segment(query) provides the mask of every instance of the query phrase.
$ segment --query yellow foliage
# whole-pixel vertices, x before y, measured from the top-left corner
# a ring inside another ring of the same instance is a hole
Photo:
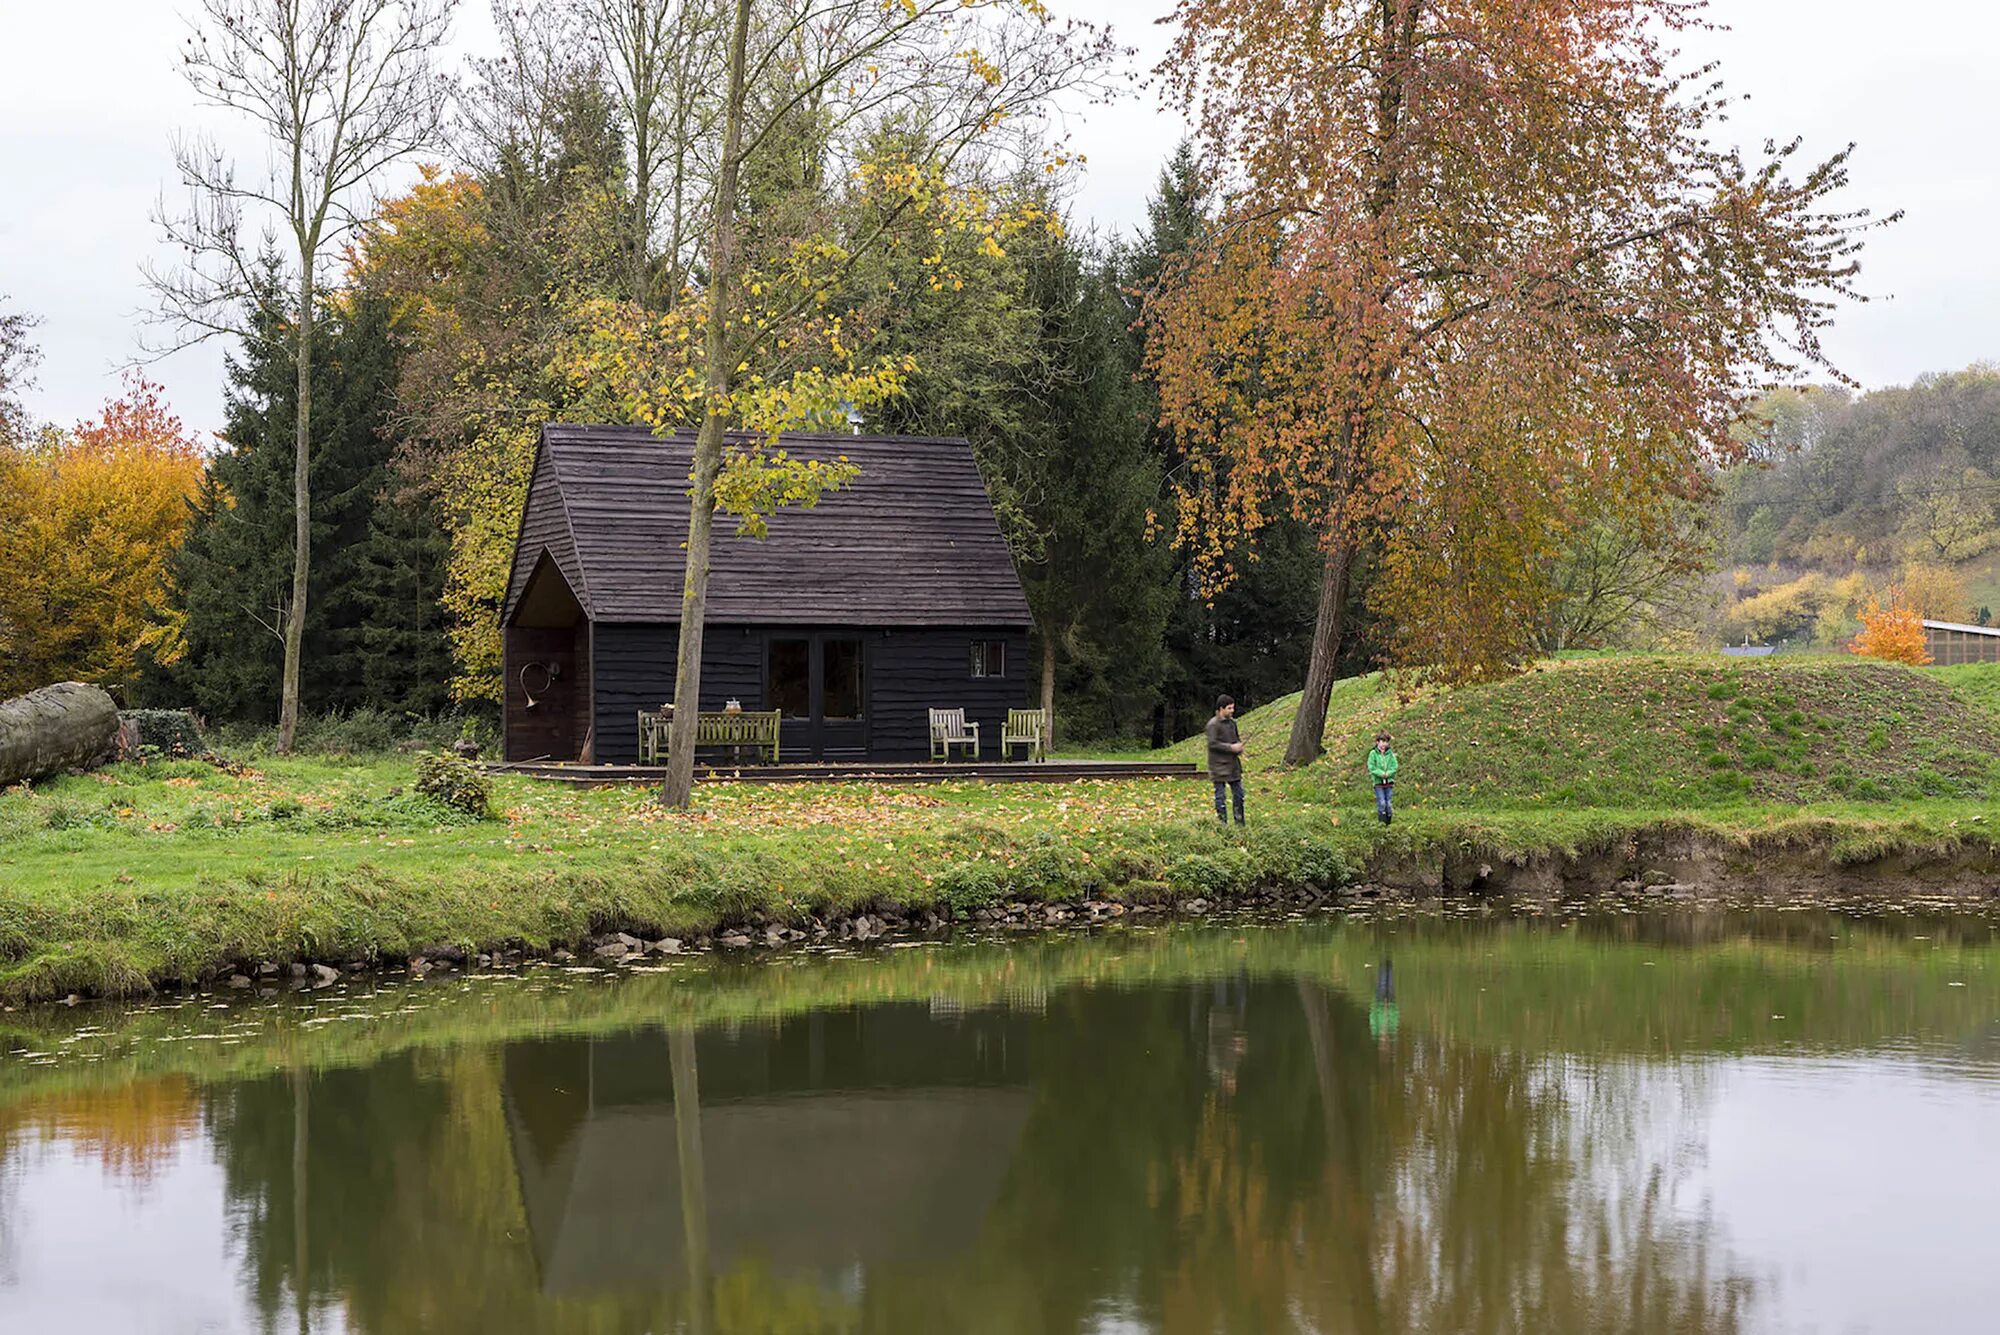
[[[1914,562],[1905,566],[1897,583],[1902,603],[1923,618],[1967,623],[1974,616],[1972,599],[1963,577],[1949,567],[1927,562]]]
[[[133,376],[123,397],[107,404],[102,415],[67,432],[52,430],[25,446],[0,450],[0,695],[10,695],[64,679],[84,680],[118,691],[131,687],[138,674],[143,649],[168,662],[179,653],[178,627],[150,620],[170,557],[189,523],[188,505],[204,468],[198,446],[159,398],[159,387]]]
[[[1775,586],[1740,600],[1727,611],[1724,623],[1725,638],[1731,641],[1743,640],[1764,641],[1802,634],[1815,634],[1821,614],[1829,599],[1829,581],[1821,574],[1812,572],[1788,583]]]

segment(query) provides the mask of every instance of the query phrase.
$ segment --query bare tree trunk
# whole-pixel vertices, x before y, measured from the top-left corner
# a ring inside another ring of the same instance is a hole
[[[295,534],[291,600],[285,628],[278,749],[282,755],[293,750],[299,718],[303,626],[307,610],[310,555],[311,380],[314,301],[313,251],[307,249],[302,257],[296,364],[297,386],[294,480]]]
[[[1342,537],[1324,561],[1322,585],[1306,681],[1286,749],[1285,765],[1302,766],[1317,758],[1322,751],[1327,713],[1342,643],[1349,573],[1353,552],[1352,543]]]
[[[1045,632],[1042,637],[1041,690],[1041,705],[1047,731],[1043,741],[1049,750],[1053,751],[1055,726],[1055,708],[1056,638],[1053,632]]]
[[[734,211],[738,183],[745,100],[746,56],[751,0],[737,0],[729,54],[723,142],[716,194],[708,279],[709,303],[704,340],[706,404],[696,444],[673,714],[669,734],[668,772],[660,799],[663,805],[685,808],[691,802],[706,598],[715,507],[715,483],[719,472],[733,372],[727,330],[729,290],[735,278]]]

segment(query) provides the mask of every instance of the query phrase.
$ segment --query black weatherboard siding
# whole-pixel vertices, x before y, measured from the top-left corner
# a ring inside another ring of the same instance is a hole
[[[832,758],[921,759],[929,754],[928,708],[962,708],[980,726],[986,756],[996,758],[1007,709],[1028,703],[1028,608],[970,448],[961,440],[816,435],[785,439],[782,446],[798,456],[849,459],[861,469],[856,482],[810,509],[787,509],[772,517],[766,539],[742,538],[722,515],[712,555],[700,706],[716,710],[733,697],[747,709],[769,708],[768,649],[772,639],[810,638],[816,664],[826,641],[855,641],[862,657],[863,719],[847,721],[814,716],[785,724],[785,760]],[[657,439],[642,428],[550,425],[543,432],[504,605],[509,759],[583,757],[609,764],[637,762],[636,713],[672,698],[684,562],[691,438]],[[515,700],[527,662],[562,654],[589,665],[573,679],[590,697],[573,732],[552,730]],[[548,609],[565,604],[546,587],[556,573],[580,612],[574,649],[562,644]],[[1003,675],[974,678],[972,645],[998,641],[1006,647]]]

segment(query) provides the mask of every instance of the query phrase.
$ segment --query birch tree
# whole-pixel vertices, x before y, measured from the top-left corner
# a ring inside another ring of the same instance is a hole
[[[248,125],[267,145],[263,171],[244,173],[213,136],[192,133],[175,138],[172,156],[185,201],[175,209],[162,200],[155,217],[179,259],[173,266],[149,266],[147,277],[167,339],[148,348],[158,355],[216,336],[253,340],[261,329],[278,329],[287,340],[298,380],[293,473],[294,541],[290,598],[284,610],[284,652],[278,749],[290,751],[298,726],[302,643],[311,567],[312,368],[315,312],[329,268],[347,239],[371,215],[371,189],[384,171],[431,141],[444,106],[445,88],[431,64],[447,29],[453,0],[202,0],[182,52],[182,69],[198,100]],[[275,266],[283,281],[266,281]]]

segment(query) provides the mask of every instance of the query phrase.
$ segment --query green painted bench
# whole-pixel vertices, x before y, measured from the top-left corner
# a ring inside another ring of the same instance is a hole
[[[698,716],[695,747],[725,747],[756,752],[766,763],[777,764],[780,760],[781,715],[779,711],[704,711]],[[642,710],[637,712],[641,764],[659,765],[668,754],[671,713],[665,710]]]

